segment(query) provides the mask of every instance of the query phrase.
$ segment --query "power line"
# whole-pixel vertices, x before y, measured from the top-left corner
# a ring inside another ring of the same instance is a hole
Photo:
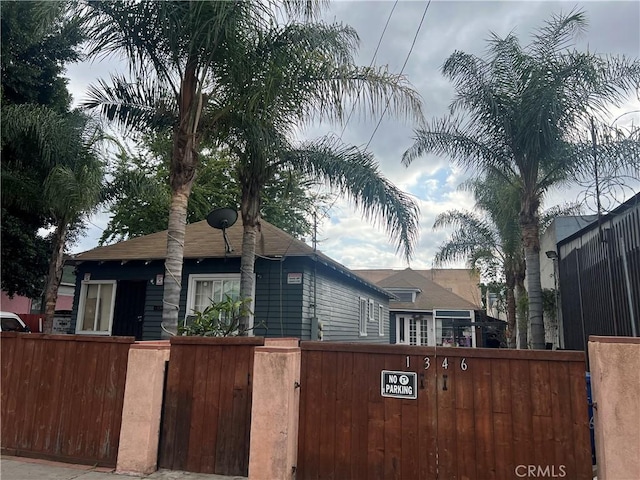
[[[373,66],[378,52],[394,11],[397,5],[399,0],[396,0],[389,14],[382,32],[379,39],[375,50],[368,68],[370,68]],[[356,97],[356,100],[353,104],[349,114],[343,126],[343,128],[340,134],[341,139],[343,135],[355,109],[356,103],[360,96],[362,90],[362,86],[359,87]]]
[[[429,7],[431,3],[431,0],[429,0],[423,12],[423,14],[414,37],[409,51],[402,67],[399,75],[402,75],[410,57],[414,48],[418,36],[421,29]],[[364,149],[367,150],[371,143],[380,126],[383,119],[388,109],[390,101],[390,97],[386,103],[385,108],[369,140]]]

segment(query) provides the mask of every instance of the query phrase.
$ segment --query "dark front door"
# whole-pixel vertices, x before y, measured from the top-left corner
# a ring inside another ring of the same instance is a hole
[[[142,339],[146,290],[146,281],[142,280],[140,281],[122,280],[118,281],[112,331],[112,335],[117,336],[133,336],[138,340]]]

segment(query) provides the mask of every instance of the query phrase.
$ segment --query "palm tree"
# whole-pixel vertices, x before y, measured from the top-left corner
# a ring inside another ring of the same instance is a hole
[[[433,226],[434,229],[449,227],[456,228],[439,249],[434,258],[434,265],[441,265],[450,261],[465,260],[470,267],[481,271],[484,275],[494,278],[500,276],[504,278],[506,294],[506,309],[508,329],[507,335],[509,348],[516,348],[516,331],[520,334],[519,345],[526,345],[527,328],[516,328],[517,311],[516,300],[521,293],[518,289],[524,280],[524,265],[518,220],[519,200],[514,189],[499,178],[489,176],[481,180],[472,181],[462,185],[462,188],[472,191],[476,200],[476,209],[478,213],[455,210],[445,211],[437,217]]]
[[[171,333],[176,333],[181,285],[187,207],[199,161],[197,151],[203,136],[201,119],[210,97],[219,94],[210,88],[216,81],[216,73],[233,62],[242,62],[242,56],[237,49],[239,40],[262,24],[268,24],[279,13],[271,2],[223,1],[151,1],[123,0],[86,2],[82,11],[91,45],[90,55],[125,54],[134,80],[121,76],[112,76],[112,86],[104,82],[92,91],[92,98],[85,106],[101,108],[102,113],[110,119],[117,119],[124,128],[142,131],[169,129],[173,135],[172,154],[170,168],[171,205],[169,214],[163,300],[163,325]],[[283,2],[282,7],[287,13],[311,16],[318,10],[315,2]]]
[[[416,131],[414,144],[403,154],[403,163],[408,164],[426,153],[449,155],[454,162],[476,171],[500,175],[520,191],[520,210],[519,219],[526,262],[531,348],[545,347],[539,262],[539,227],[538,210],[549,187],[567,180],[584,165],[583,148],[579,141],[579,131],[587,126],[589,116],[606,114],[608,105],[620,103],[637,84],[640,77],[640,62],[616,57],[604,57],[571,49],[571,41],[585,29],[586,21],[583,12],[572,12],[566,15],[555,16],[538,31],[529,45],[522,47],[513,33],[503,38],[492,35],[485,59],[459,51],[453,53],[445,62],[442,71],[454,84],[456,95],[450,108],[452,116],[433,121],[430,127]]]
[[[44,106],[23,104],[3,107],[3,143],[14,143],[27,142],[37,146],[40,161],[47,172],[44,182],[36,196],[30,201],[38,203],[53,227],[52,244],[44,296],[45,310],[44,332],[51,332],[59,285],[62,277],[64,251],[70,236],[81,228],[81,221],[93,213],[103,200],[105,175],[99,148],[105,137],[98,125],[85,115],[78,112],[59,114]],[[28,185],[17,176],[9,179],[8,188],[30,189]],[[21,169],[22,165],[14,165],[13,169]]]
[[[353,63],[353,53],[357,40],[356,32],[341,25],[309,24],[287,24],[247,36],[243,65],[231,65],[222,80],[228,99],[222,99],[235,107],[220,117],[224,138],[239,159],[237,176],[241,189],[240,210],[244,228],[242,249],[240,294],[244,299],[252,295],[256,236],[259,226],[261,207],[261,193],[268,182],[283,172],[295,172],[313,180],[322,181],[350,197],[371,219],[383,219],[388,232],[406,258],[410,258],[417,235],[417,208],[411,199],[381,176],[371,155],[357,148],[344,145],[338,138],[327,137],[300,145],[291,140],[294,128],[309,120],[342,120],[347,100],[358,98],[358,93],[369,100],[367,107],[376,110],[389,106],[391,113],[421,119],[421,104],[417,95],[401,76],[391,74],[384,69],[356,67]]]
[[[420,117],[420,99],[403,78],[380,69],[357,68],[353,64],[353,51],[357,43],[356,33],[349,27],[290,23],[283,27],[270,27],[264,17],[272,14],[262,2],[151,2],[97,3],[99,25],[89,37],[97,38],[94,51],[125,50],[141,81],[132,83],[122,76],[113,77],[112,86],[104,82],[92,91],[87,106],[100,108],[108,118],[116,119],[123,125],[139,129],[173,128],[174,144],[170,173],[172,200],[168,231],[163,320],[166,329],[174,332],[177,324],[186,206],[198,165],[197,147],[205,135],[227,143],[240,158],[237,176],[242,188],[241,210],[245,229],[241,275],[245,278],[243,296],[249,291],[246,280],[253,273],[253,253],[249,254],[259,220],[260,190],[278,170],[277,156],[290,149],[288,134],[303,118],[342,119],[345,102],[351,98],[366,98],[371,109],[388,105],[391,112]],[[311,2],[282,2],[287,7],[307,5]],[[415,228],[415,223],[405,228]]]

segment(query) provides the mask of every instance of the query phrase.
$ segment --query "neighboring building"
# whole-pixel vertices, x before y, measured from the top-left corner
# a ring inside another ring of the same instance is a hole
[[[274,337],[289,336],[303,339],[389,343],[389,294],[378,286],[356,275],[344,266],[263,220],[261,230],[257,236],[255,270],[255,303],[253,307],[253,334]],[[163,231],[111,245],[93,249],[75,256],[71,262],[76,266],[77,278],[71,325],[71,331],[79,334],[131,335],[139,339],[157,339],[161,337],[162,304],[167,232]],[[220,300],[224,291],[236,296],[239,291],[241,246],[243,229],[240,221],[226,230],[234,251],[226,254],[222,232],[209,227],[206,220],[186,226],[179,318],[182,322],[194,309],[203,310],[210,302],[210,298]]]
[[[557,243],[560,300],[562,312],[562,347],[568,349],[586,350],[589,335],[640,336],[640,192],[612,211]]]
[[[558,287],[557,244],[598,219],[596,215],[586,215],[582,216],[556,216],[544,232],[540,239],[540,277],[542,289],[554,290],[556,307],[555,312],[543,312],[545,325],[545,341],[552,345],[553,349],[562,348],[563,342],[562,315],[560,307],[560,291]]]
[[[0,293],[0,308],[2,311],[13,312],[19,314],[36,314],[41,312],[41,307],[42,299],[32,299],[23,296],[17,295],[10,297],[4,291]],[[72,309],[75,286],[75,276],[73,272],[73,267],[64,267],[62,279],[58,291],[58,296],[56,304],[56,311],[69,311]]]
[[[380,286],[395,296],[389,302],[390,318],[390,343],[436,346],[461,346],[472,347],[487,346],[493,339],[501,336],[504,329],[504,321],[489,321],[477,303],[471,302],[452,292],[453,287],[445,288],[431,279],[435,277],[429,270],[419,271],[408,268],[404,270],[357,270],[358,275],[376,282]],[[440,275],[440,278],[454,278],[455,272],[450,275]]]
[[[451,292],[473,304],[479,309],[482,304],[481,300],[480,279],[479,273],[470,269],[432,269],[428,270],[413,270]],[[401,271],[394,269],[369,269],[367,270],[353,270],[357,273],[361,273],[371,282],[378,284],[384,279]]]

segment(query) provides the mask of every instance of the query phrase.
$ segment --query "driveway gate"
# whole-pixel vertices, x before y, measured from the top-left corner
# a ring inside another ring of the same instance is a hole
[[[300,423],[297,480],[324,479],[385,479],[424,480],[549,478],[592,479],[587,409],[584,354],[580,352],[524,351],[507,350],[302,342]]]

